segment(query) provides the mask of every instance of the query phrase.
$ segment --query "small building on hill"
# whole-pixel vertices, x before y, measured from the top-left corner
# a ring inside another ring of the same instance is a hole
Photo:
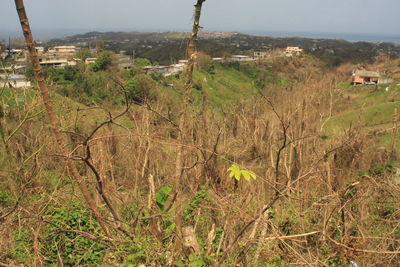
[[[184,72],[187,67],[185,64],[171,64],[173,65],[169,65],[168,67],[167,74],[166,72],[165,76],[175,75],[176,74],[180,74]]]
[[[25,75],[0,75],[0,87],[5,88],[27,88],[31,87],[31,82],[27,80],[26,81]]]
[[[216,57],[211,59],[215,62],[217,62],[221,63],[225,62],[224,58],[218,57]]]
[[[37,47],[35,48],[37,53],[39,54],[37,55],[41,55],[44,54],[45,50],[44,47]]]
[[[120,54],[117,55],[119,68],[127,70],[132,68],[133,66],[134,61],[132,57],[128,55],[123,54],[124,51],[121,51]]]
[[[297,47],[288,47],[284,50],[284,54],[289,57],[292,56],[297,55],[295,56],[299,55],[305,51],[301,48],[296,46]]]
[[[167,66],[145,66],[141,68],[145,71],[146,74],[157,74],[166,76],[168,72],[169,67]]]
[[[251,61],[255,60],[254,59],[248,56],[242,55],[232,55],[231,57],[231,61],[236,62]]]
[[[355,70],[353,73],[353,82],[352,80],[353,85],[360,84],[378,84],[381,77],[381,76],[378,71],[359,70]]]
[[[97,60],[97,58],[85,58],[85,63],[86,65],[90,64],[94,64]]]
[[[76,46],[56,46],[54,47],[49,49],[48,52],[51,53],[59,54],[74,55],[72,54],[76,53]]]
[[[254,53],[254,57],[253,55],[254,59],[255,59],[259,60],[264,59],[267,57],[267,51],[255,51]]]

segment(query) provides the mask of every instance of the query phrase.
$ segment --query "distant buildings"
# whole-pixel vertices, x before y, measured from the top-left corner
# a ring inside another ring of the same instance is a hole
[[[25,65],[14,64],[16,65],[6,66],[8,67],[3,67],[0,69],[0,73],[5,74],[11,74],[9,73],[16,74],[20,74],[25,73],[27,66]]]
[[[380,73],[377,71],[359,70],[355,70],[354,72],[353,70],[352,80],[352,84],[355,85],[361,84],[366,85],[383,84],[392,83],[393,79],[386,77],[382,77]]]
[[[189,61],[187,60],[179,60],[178,63],[179,64],[187,65]]]
[[[242,62],[249,61],[253,61],[254,59],[249,56],[241,55],[232,55],[231,57],[231,61],[236,62]]]
[[[254,54],[254,59],[258,60],[265,59],[267,56],[267,52],[265,51],[255,51]]]
[[[352,80],[353,85],[360,84],[378,84],[381,76],[380,76],[379,72],[374,71],[360,70],[355,70],[353,73],[353,82]]]
[[[121,52],[117,55],[118,59],[118,65],[120,69],[124,69],[126,70],[131,69],[134,64],[132,56],[126,55],[126,51],[119,51]]]
[[[42,55],[45,51],[44,47],[36,47],[36,52],[39,54],[37,55]]]
[[[188,60],[179,60],[177,64],[172,64],[168,66],[146,66],[142,68],[145,72],[147,74],[159,74],[165,76],[165,77],[178,74],[182,74],[185,70],[186,69],[188,64]]]
[[[182,64],[173,64],[168,66],[168,74],[166,76],[178,74],[183,73],[187,66],[188,65],[184,64],[180,63]]]
[[[97,59],[98,58],[86,58],[84,62],[85,62],[86,65],[95,63]]]
[[[36,49],[38,53],[39,57],[39,61],[42,66],[52,67],[57,68],[63,68],[67,66],[72,66],[77,64],[73,57],[75,54],[77,50],[76,46],[57,46],[50,48],[46,51],[43,47],[37,47]]]
[[[144,70],[146,74],[157,74],[167,76],[169,69],[169,67],[167,66],[147,66],[143,67],[143,71]]]
[[[215,62],[217,62],[221,63],[225,62],[225,59],[224,58],[216,57],[211,59]]]
[[[28,55],[26,50],[20,49],[8,49],[3,51],[1,55],[1,58],[5,59],[7,58],[11,59],[16,62],[26,62],[28,59]]]
[[[31,87],[31,82],[26,80],[25,77],[25,75],[0,75],[0,87],[3,88],[26,88]]]
[[[74,60],[68,60],[67,58],[61,57],[43,57],[39,59],[40,63],[40,65],[50,67],[59,68],[63,68],[67,66],[71,66],[76,65],[76,61]]]
[[[56,46],[54,47],[49,49],[48,52],[49,53],[54,53],[60,55],[71,55],[75,54],[77,50],[76,46]]]
[[[287,47],[284,52],[285,55],[291,57],[289,56],[299,55],[305,51],[301,48],[296,46],[294,47]]]

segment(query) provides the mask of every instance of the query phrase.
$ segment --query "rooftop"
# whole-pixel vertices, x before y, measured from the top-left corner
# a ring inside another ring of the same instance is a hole
[[[375,71],[360,70],[356,70],[354,73],[354,76],[372,77],[374,77],[379,78],[380,76],[379,72]]]

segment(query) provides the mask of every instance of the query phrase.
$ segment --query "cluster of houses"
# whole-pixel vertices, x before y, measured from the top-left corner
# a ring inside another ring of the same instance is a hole
[[[67,66],[73,66],[82,60],[74,57],[79,48],[75,46],[56,46],[50,48],[46,51],[44,47],[35,47],[38,54],[40,63],[43,66],[58,68],[63,68]],[[28,51],[24,49],[8,49],[1,53],[1,58],[6,59],[7,57],[11,57],[13,61],[17,63],[17,66],[26,66],[28,61]],[[120,54],[115,55],[118,59],[118,63],[121,68],[127,69],[131,68],[133,64],[133,60],[131,56],[126,55],[126,51],[121,51]],[[85,64],[91,64],[96,62],[96,58],[86,58],[84,60]],[[90,52],[96,52],[96,49]]]
[[[143,71],[144,70],[146,74],[157,74],[162,75],[166,77],[173,75],[179,74],[183,73],[186,68],[188,64],[188,60],[178,60],[180,61],[176,64],[172,64],[168,66],[147,66],[143,67]]]
[[[75,46],[55,46],[57,47],[49,48],[46,52],[44,48],[45,47],[37,47],[36,49],[39,56],[39,61],[42,66],[46,66],[58,68],[62,68],[68,66],[72,66],[77,64],[77,61],[73,57],[77,51]]]
[[[31,87],[31,82],[27,80],[26,81],[25,75],[19,74],[0,74],[0,88],[27,88]]]
[[[15,49],[8,48],[0,50],[0,59],[10,59],[14,62],[14,66],[3,67],[0,71],[0,87],[26,88],[31,86],[31,83],[25,79],[25,74],[28,64],[28,51],[25,49]],[[75,58],[76,53],[80,50],[75,46],[57,46],[46,49],[39,46],[35,48],[39,58],[40,65],[44,67],[63,68],[67,66],[74,66],[83,59]],[[130,69],[133,65],[133,57],[126,55],[126,51],[122,51],[116,55],[120,69]],[[86,64],[91,64],[96,62],[97,58],[87,58],[82,61]],[[95,50],[90,52],[96,53]]]
[[[166,76],[166,77],[172,75],[179,74],[183,72],[187,66],[188,60],[179,60],[178,64],[174,64],[167,66],[147,66],[143,67],[143,68],[147,74],[156,74]],[[254,51],[253,56],[243,55],[233,55],[229,58],[214,57],[212,60],[219,63],[232,62],[248,62],[266,59],[266,58],[270,57],[269,51]],[[288,47],[285,49],[275,50],[274,53],[279,55],[291,57],[292,56],[297,56],[301,54],[304,50],[299,47]]]
[[[25,79],[24,73],[25,73],[28,60],[28,52],[23,49],[6,49],[2,48],[3,52],[0,51],[0,58],[11,57],[16,64],[8,67],[4,67],[0,71],[0,87],[6,87],[23,88],[30,87],[31,83]],[[55,46],[46,50],[44,47],[36,47],[39,58],[40,64],[44,66],[59,68],[76,65],[81,59],[75,58],[76,52],[80,49],[75,46]],[[282,56],[291,57],[300,55],[305,51],[299,47],[286,47],[285,49],[258,51],[254,51],[252,56],[244,55],[233,55],[229,58],[214,57],[213,61],[221,63],[230,62],[247,62],[261,60],[275,56]],[[394,80],[382,77],[379,72],[375,71],[361,70],[354,70],[352,74],[352,85],[368,85],[390,83]],[[165,66],[146,66],[142,69],[148,74],[156,74],[166,76],[164,77],[183,73],[187,67],[189,61],[185,60],[179,60],[178,63]],[[134,59],[130,56],[126,55],[126,51],[121,51],[116,56],[120,69],[130,69],[134,64]],[[84,64],[92,64],[96,62],[97,58],[84,58]]]
[[[253,52],[253,56],[239,55],[233,55],[230,60],[234,62],[240,62],[253,61],[262,60],[273,56],[284,56],[288,57],[299,56],[305,51],[302,48],[298,47],[287,47],[283,49],[268,50],[260,51],[255,51]]]

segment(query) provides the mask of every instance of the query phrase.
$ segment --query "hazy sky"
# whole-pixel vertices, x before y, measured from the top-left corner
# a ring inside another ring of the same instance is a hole
[[[201,23],[205,30],[215,30],[257,32],[271,32],[275,31],[298,32],[322,32],[400,35],[400,17],[398,13],[400,9],[400,0],[256,0],[207,0],[204,5],[203,14]],[[152,30],[156,31],[175,30],[189,30],[191,22],[194,0],[25,0],[26,7],[32,28],[38,30],[77,29],[86,30]],[[0,0],[0,29],[10,31],[19,30],[19,26],[13,0]]]

